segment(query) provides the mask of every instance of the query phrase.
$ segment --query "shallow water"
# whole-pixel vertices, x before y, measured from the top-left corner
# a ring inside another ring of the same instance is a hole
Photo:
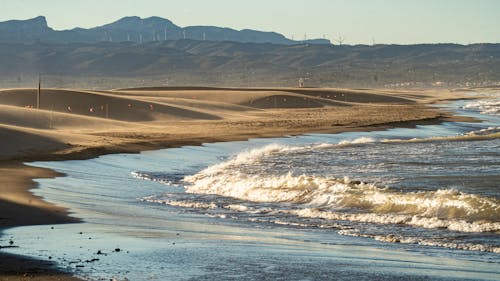
[[[259,280],[263,279],[302,280],[338,279],[347,280],[500,280],[499,260],[500,244],[499,186],[500,172],[500,118],[494,108],[495,96],[489,104],[460,101],[449,105],[450,109],[464,115],[482,117],[484,123],[447,123],[410,129],[334,134],[315,134],[296,137],[209,144],[198,147],[186,147],[133,154],[108,155],[85,161],[38,162],[31,165],[51,168],[66,173],[66,177],[38,180],[41,186],[34,192],[52,202],[70,207],[75,216],[85,219],[85,224],[22,227],[7,230],[1,239],[14,238],[19,247],[9,251],[57,261],[62,267],[88,279],[173,280],[195,279],[200,280],[227,279]]]

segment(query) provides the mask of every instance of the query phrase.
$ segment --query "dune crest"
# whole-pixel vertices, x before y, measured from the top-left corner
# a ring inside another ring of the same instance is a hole
[[[0,159],[38,159],[71,158],[78,154],[84,157],[106,153],[172,146],[184,143],[245,139],[249,137],[263,137],[312,132],[335,132],[403,122],[434,119],[442,117],[442,113],[421,104],[438,99],[437,95],[427,92],[390,92],[382,90],[323,89],[309,88],[219,88],[197,87],[152,87],[97,91],[66,89],[42,89],[40,100],[40,109],[36,109],[37,89],[0,89],[0,127],[3,143]],[[22,141],[9,141],[17,139]]]

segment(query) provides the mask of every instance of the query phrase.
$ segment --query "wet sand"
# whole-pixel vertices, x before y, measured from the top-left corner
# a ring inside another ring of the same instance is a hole
[[[320,132],[325,133],[377,129],[435,123],[459,118],[426,105],[441,100],[463,98],[464,94],[451,92],[364,90],[326,89],[234,89],[178,88],[147,88],[99,92],[76,90],[44,89],[40,101],[41,109],[32,108],[36,103],[36,91],[32,89],[0,89],[0,228],[38,224],[72,223],[77,221],[68,216],[67,210],[48,203],[28,192],[36,186],[32,179],[59,176],[51,170],[29,167],[21,163],[26,161],[84,159],[110,153],[130,152],[222,141],[245,140],[249,138],[272,137]],[[14,257],[0,252],[0,280],[77,280],[44,262]],[[1,247],[8,242],[8,237],[0,237]]]

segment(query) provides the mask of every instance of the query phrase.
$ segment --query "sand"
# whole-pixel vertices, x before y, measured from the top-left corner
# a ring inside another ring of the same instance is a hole
[[[108,153],[129,152],[221,141],[241,140],[260,137],[273,137],[315,132],[330,133],[359,130],[369,130],[440,122],[458,118],[427,105],[439,101],[465,98],[464,93],[447,91],[398,91],[362,89],[356,90],[349,89],[255,88],[250,89],[230,88],[156,88],[110,90],[102,92],[64,89],[43,89],[40,100],[40,109],[36,109],[36,89],[0,89],[0,227],[40,224],[75,223],[65,209],[52,205],[33,195],[29,190],[35,187],[34,178],[55,177],[56,173],[50,170],[30,167],[21,164],[26,161],[49,160],[85,159]],[[0,253],[0,280],[75,280],[44,262],[5,255]]]

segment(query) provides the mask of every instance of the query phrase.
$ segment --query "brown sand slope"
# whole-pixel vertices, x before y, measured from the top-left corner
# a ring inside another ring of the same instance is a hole
[[[138,122],[143,121],[151,121],[160,118],[191,119],[217,119],[219,117],[199,112],[188,110],[157,103],[146,102],[144,101],[89,91],[80,91],[53,89],[42,89],[40,96],[40,109],[57,112],[64,112],[74,114],[113,119],[117,120]],[[16,89],[0,91],[0,104],[24,107],[36,107],[36,101],[37,91],[34,89]]]
[[[30,154],[37,151],[54,151],[64,149],[68,147],[61,141],[42,134],[36,134],[25,130],[21,130],[11,127],[2,127],[0,124],[0,138],[2,145],[0,145],[0,160],[14,158],[16,158],[24,154]]]
[[[188,87],[144,87],[142,88],[130,88],[114,90],[115,92],[130,93],[168,93],[172,96],[181,95],[184,93],[191,93],[193,98],[217,99],[219,97],[229,98],[234,102],[235,98],[239,99],[242,95],[248,98],[255,98],[256,96],[265,97],[274,94],[299,94],[305,97],[320,97],[345,102],[376,103],[401,103],[405,104],[413,101],[404,97],[407,94],[414,94],[418,96],[423,95],[422,91],[400,91],[380,89],[350,89],[328,88],[234,88]]]
[[[423,93],[414,93],[410,100],[408,92],[393,93],[377,90],[370,94],[367,90],[280,88],[273,89],[201,88],[139,88],[99,92],[61,89],[41,89],[41,109],[25,108],[36,104],[36,89],[14,89],[0,90],[0,133],[2,137],[0,159],[28,159],[30,154],[35,159],[55,154],[62,155],[92,149],[111,152],[125,150],[133,144],[143,146],[182,139],[213,139],[222,140],[230,136],[267,136],[294,133],[320,131],[338,131],[354,127],[379,125],[385,123],[411,121],[441,116],[436,111],[425,109],[416,103],[419,97],[426,98]]]

